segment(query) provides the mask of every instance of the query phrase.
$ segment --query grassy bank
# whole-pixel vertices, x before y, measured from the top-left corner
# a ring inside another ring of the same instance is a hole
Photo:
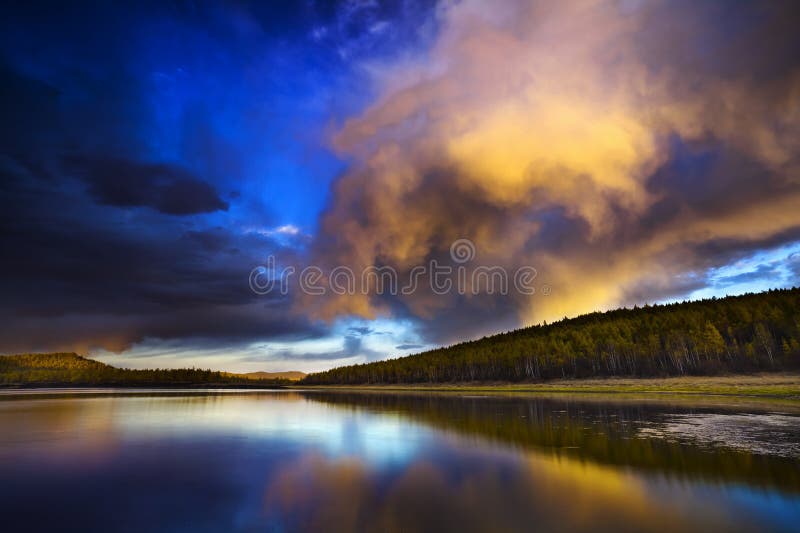
[[[535,383],[457,383],[364,385],[352,386],[322,385],[304,388],[323,389],[397,391],[442,391],[465,392],[558,393],[602,393],[609,394],[626,393],[649,394],[716,395],[777,398],[800,401],[800,373],[765,373],[761,374],[718,376],[691,376],[660,378],[614,378],[567,380],[557,380]]]

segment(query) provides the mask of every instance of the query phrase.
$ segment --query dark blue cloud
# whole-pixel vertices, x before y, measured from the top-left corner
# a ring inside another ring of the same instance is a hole
[[[403,350],[420,349],[424,347],[423,345],[419,344],[401,344],[394,347],[398,350]]]
[[[758,265],[752,270],[733,275],[719,277],[715,281],[715,285],[722,287],[738,284],[771,279],[776,282],[781,280],[782,274],[779,264],[767,263]]]
[[[291,258],[301,247],[327,202],[329,185],[345,165],[327,149],[326,137],[333,123],[367,104],[371,92],[359,62],[393,54],[422,37],[420,20],[432,18],[430,8],[406,2],[358,5],[350,2],[228,3],[200,2],[84,3],[27,2],[0,6],[0,185],[1,319],[0,352],[81,347],[124,349],[144,339],[179,339],[194,347],[272,339],[309,339],[325,334],[323,328],[291,313],[289,298],[256,298],[247,285],[249,271],[272,252]],[[304,235],[277,237],[270,229],[289,224],[303,229]]]
[[[148,164],[124,159],[99,156],[68,156],[64,161],[69,170],[87,184],[90,196],[96,201],[102,204],[120,207],[134,207],[145,206],[153,208],[162,213],[176,215],[187,215],[228,210],[228,203],[222,200],[213,186],[199,179],[184,169],[174,165],[160,164]]]

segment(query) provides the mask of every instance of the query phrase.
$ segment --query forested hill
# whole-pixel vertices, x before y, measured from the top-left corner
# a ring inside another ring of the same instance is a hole
[[[0,356],[0,386],[140,386],[240,386],[244,387],[263,386],[272,386],[289,383],[287,379],[256,379],[208,370],[192,369],[161,369],[135,370],[118,368],[71,353],[46,353]]]
[[[538,380],[547,378],[611,376],[667,376],[779,370],[800,368],[800,287],[739,296],[593,313],[547,325],[538,325],[397,359],[343,367],[309,375],[301,382],[305,384],[348,384]]]

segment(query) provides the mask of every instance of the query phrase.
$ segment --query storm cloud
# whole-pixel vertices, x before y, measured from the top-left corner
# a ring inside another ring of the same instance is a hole
[[[800,19],[794,2],[751,4],[676,2],[506,2],[502,4],[466,1],[442,9],[439,38],[426,56],[378,71],[379,96],[369,109],[347,121],[332,140],[351,170],[336,184],[333,204],[322,219],[315,260],[324,265],[391,265],[403,274],[435,257],[446,257],[451,242],[463,237],[475,242],[479,264],[536,267],[541,282],[552,288],[550,295],[443,297],[424,290],[390,300],[375,293],[333,296],[323,302],[302,303],[319,316],[401,314],[418,318],[441,341],[456,340],[463,330],[453,326],[466,321],[494,330],[616,306],[679,296],[702,285],[704,272],[749,251],[796,240],[800,223],[800,42],[796,29]]]
[[[91,354],[119,352],[143,365],[194,363],[194,354],[213,351],[218,369],[240,359],[248,370],[291,369],[294,360],[306,370],[379,358],[605,308],[744,288],[773,286],[799,271],[796,250],[752,261],[747,258],[800,242],[800,19],[796,2],[587,1],[429,2],[376,3],[214,4],[65,5],[56,13],[35,2],[3,6],[0,30],[0,286],[0,352],[72,349]],[[439,295],[424,284],[411,294],[326,294],[255,295],[248,287],[249,272],[272,254],[284,265],[351,268],[392,267],[407,281],[413,268],[435,260],[451,266],[450,245],[460,238],[474,242],[476,255],[465,266],[534,267],[536,293],[493,294],[483,288]]]
[[[73,156],[64,157],[64,163],[68,170],[76,175],[87,184],[89,193],[94,200],[102,204],[123,207],[148,206],[162,213],[177,215],[187,215],[211,212],[228,209],[228,203],[222,200],[212,185],[199,179],[184,169],[170,164],[149,164],[118,158],[99,156]]]

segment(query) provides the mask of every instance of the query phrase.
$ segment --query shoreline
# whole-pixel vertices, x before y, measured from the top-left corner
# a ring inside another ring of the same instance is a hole
[[[462,394],[466,393],[526,395],[559,395],[577,394],[591,396],[609,396],[651,398],[682,397],[688,399],[704,397],[774,400],[800,403],[800,373],[778,373],[744,374],[713,376],[693,376],[654,378],[634,378],[626,377],[612,378],[564,379],[532,383],[488,382],[386,384],[336,385],[316,385],[297,383],[274,385],[240,384],[181,384],[169,385],[65,384],[8,384],[0,387],[0,398],[14,395],[89,394],[163,393],[168,394],[187,393],[297,391],[385,392],[447,393]]]
[[[324,390],[447,392],[542,393],[633,394],[656,395],[679,395],[692,396],[705,395],[780,399],[800,402],[800,373],[766,373],[713,376],[692,376],[657,378],[634,378],[626,377],[614,378],[562,379],[533,383],[489,382],[390,384],[338,385],[288,385],[289,389]]]
[[[0,385],[0,392],[7,390],[15,391],[20,390],[84,390],[101,389],[134,390],[150,389],[155,390],[194,390],[213,389],[224,390],[228,389],[275,390],[286,388],[290,385],[257,384],[241,383],[177,383],[173,384],[153,383],[131,384],[105,383],[90,383],[86,384],[74,383],[11,383]]]

